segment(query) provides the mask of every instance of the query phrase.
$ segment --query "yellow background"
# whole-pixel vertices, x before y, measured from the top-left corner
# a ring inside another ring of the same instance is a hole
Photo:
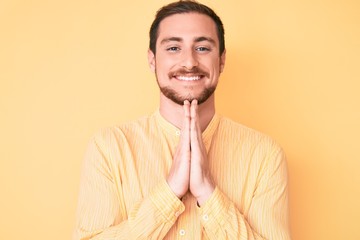
[[[147,64],[148,29],[157,9],[169,1],[93,1],[0,0],[0,114],[0,239],[70,239],[74,223],[81,163],[87,143],[92,134],[100,128],[131,120],[155,110],[158,104],[158,88]],[[222,18],[226,28],[227,62],[217,92],[217,111],[272,136],[284,147],[288,157],[292,230],[294,239],[360,239],[359,223],[360,211],[360,161],[359,157],[360,117],[360,3],[356,0],[306,0],[212,1],[202,1],[214,8]]]

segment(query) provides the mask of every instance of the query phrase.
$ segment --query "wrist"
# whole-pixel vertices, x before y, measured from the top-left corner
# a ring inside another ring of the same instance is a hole
[[[204,186],[202,193],[197,197],[196,197],[198,205],[199,205],[199,207],[203,205],[211,196],[213,193],[215,189],[215,186],[211,184],[206,184],[208,185]]]
[[[184,189],[171,181],[170,182],[168,178],[167,180],[167,183],[170,188],[175,195],[180,199],[186,194],[187,190],[188,189]]]

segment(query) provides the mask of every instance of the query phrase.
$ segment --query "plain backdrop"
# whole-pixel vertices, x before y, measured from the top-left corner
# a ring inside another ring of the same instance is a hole
[[[132,120],[157,110],[159,94],[155,79],[147,65],[148,30],[157,9],[170,1],[154,0],[150,1],[38,0],[27,1],[15,0],[0,0],[0,233],[1,239],[70,239],[74,225],[81,164],[86,146],[91,136],[101,128]],[[356,0],[261,0],[253,1],[235,0],[219,1],[203,0],[222,17],[226,32],[227,62],[216,93],[217,111],[237,121],[270,135],[284,147],[288,160],[292,233],[295,240],[344,239],[360,239],[359,223],[360,211],[360,156],[359,152],[360,116],[360,2]]]

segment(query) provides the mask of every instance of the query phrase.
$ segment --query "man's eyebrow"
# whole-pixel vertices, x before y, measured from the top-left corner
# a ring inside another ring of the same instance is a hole
[[[168,42],[174,41],[178,42],[182,42],[183,41],[182,38],[178,37],[167,37],[169,38],[165,38],[161,40],[160,44],[164,44]]]
[[[202,36],[200,37],[195,38],[195,40],[193,41],[198,42],[207,41],[211,43],[212,44],[216,45],[216,44],[215,40],[209,37]]]
[[[214,45],[216,45],[216,41],[213,39],[209,37],[202,36],[200,37],[196,37],[194,40],[194,42],[200,42],[207,41]],[[183,39],[180,37],[167,37],[169,38],[165,38],[161,40],[160,44],[164,44],[172,41],[179,42],[183,42]]]

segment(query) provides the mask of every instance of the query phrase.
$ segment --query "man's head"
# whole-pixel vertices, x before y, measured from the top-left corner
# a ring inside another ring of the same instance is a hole
[[[181,1],[171,3],[159,9],[151,26],[149,34],[150,36],[149,49],[156,55],[156,44],[158,37],[158,32],[159,26],[162,20],[170,16],[175,14],[192,13],[196,13],[203,14],[209,16],[213,20],[216,25],[219,44],[220,56],[224,52],[225,48],[224,28],[221,20],[212,9],[202,4],[189,0]]]
[[[163,95],[167,98],[178,104],[182,104],[186,100],[190,100],[197,99],[200,104],[206,101],[214,92],[217,85],[219,76],[223,69],[225,61],[224,30],[220,18],[209,8],[201,4],[191,1],[179,1],[165,6],[159,10],[153,23],[150,30],[150,47],[148,55],[150,67],[155,72],[158,84]]]

